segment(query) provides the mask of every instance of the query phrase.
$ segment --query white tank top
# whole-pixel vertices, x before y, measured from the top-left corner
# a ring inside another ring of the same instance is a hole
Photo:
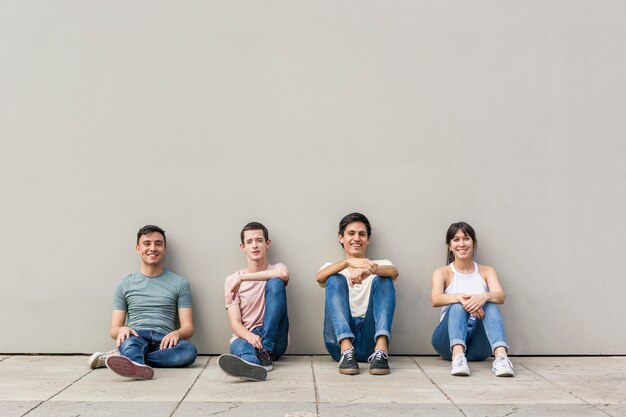
[[[487,284],[478,271],[478,266],[476,262],[474,262],[474,271],[468,274],[459,273],[455,268],[453,263],[449,264],[450,267],[454,275],[448,287],[444,291],[445,294],[463,293],[468,294],[477,294],[490,291]],[[443,319],[450,305],[442,306],[440,321]]]

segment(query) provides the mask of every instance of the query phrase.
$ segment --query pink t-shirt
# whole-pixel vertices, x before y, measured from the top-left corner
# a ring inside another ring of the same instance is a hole
[[[226,304],[226,309],[234,305],[239,304],[243,326],[250,331],[257,327],[262,326],[265,307],[265,287],[266,281],[246,281],[241,283],[238,293],[231,304]],[[225,296],[232,283],[240,274],[244,274],[246,270],[240,270],[228,276],[225,280]],[[268,265],[267,269],[287,269],[287,266],[281,263],[273,265]],[[234,334],[230,342],[237,338]]]

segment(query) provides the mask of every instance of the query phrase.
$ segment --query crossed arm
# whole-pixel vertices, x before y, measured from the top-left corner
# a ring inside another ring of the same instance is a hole
[[[330,265],[319,271],[316,275],[316,280],[320,286],[324,286],[327,280],[330,276],[338,273],[347,268],[350,272],[349,285],[359,284],[364,280],[371,275],[376,275],[384,277],[390,277],[394,282],[400,274],[394,265],[379,265],[367,258],[347,258],[343,260]]]
[[[433,307],[439,307],[457,303],[461,303],[466,311],[480,319],[484,318],[485,314],[482,307],[485,303],[490,302],[497,304],[503,304],[505,299],[505,295],[494,268],[481,265],[479,268],[479,274],[485,278],[489,291],[477,294],[453,293],[449,294],[445,294],[446,278],[451,274],[445,267],[437,269],[433,273],[432,279],[431,302]]]
[[[235,298],[239,290],[241,283],[247,281],[266,281],[273,278],[281,278],[287,286],[289,279],[289,272],[286,266],[281,268],[273,269],[250,273],[239,274],[226,291],[226,303],[231,304]]]
[[[178,312],[180,328],[173,331],[164,336],[160,345],[160,349],[164,349],[176,346],[180,339],[189,339],[194,333],[192,308],[179,308]],[[127,311],[123,310],[113,310],[110,331],[111,338],[116,339],[118,349],[122,343],[132,335],[138,336],[137,332],[133,329],[126,326]]]

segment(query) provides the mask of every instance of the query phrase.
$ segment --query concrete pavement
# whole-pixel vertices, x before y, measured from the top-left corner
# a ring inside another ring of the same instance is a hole
[[[337,366],[328,356],[286,356],[277,363],[265,382],[247,382],[225,376],[218,368],[215,356],[201,356],[192,367],[184,369],[156,369],[153,381],[139,381],[123,378],[106,369],[91,370],[86,366],[87,356],[0,356],[0,417],[127,416],[178,417],[217,415],[254,417],[275,416],[305,417],[310,416],[564,416],[626,416],[626,357],[528,357],[512,358],[516,371],[515,378],[498,378],[491,374],[491,361],[470,363],[471,377],[454,377],[449,374],[450,363],[434,357],[390,356],[391,376],[372,376],[367,373],[367,364],[361,364],[362,372],[357,376],[338,375]]]

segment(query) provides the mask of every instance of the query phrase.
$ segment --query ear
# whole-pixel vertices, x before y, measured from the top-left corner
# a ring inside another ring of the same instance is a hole
[[[139,255],[140,253],[140,247],[138,243],[136,246],[136,250]]]
[[[242,243],[240,243],[240,249],[243,251],[245,247],[246,246]]]
[[[344,240],[342,235],[340,234],[338,234],[338,238],[339,242],[343,245],[343,240]]]
[[[267,239],[266,242],[267,248],[269,248],[271,244],[271,240],[269,239]]]

